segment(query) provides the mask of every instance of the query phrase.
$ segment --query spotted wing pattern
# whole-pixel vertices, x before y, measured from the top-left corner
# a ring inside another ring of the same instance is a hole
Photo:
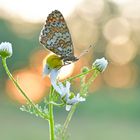
[[[42,30],[41,31],[39,39],[40,43],[44,45],[47,49],[58,55],[62,58],[64,62],[71,61],[76,61],[77,59],[74,55],[74,50],[70,33],[63,16],[58,10],[54,10],[56,11],[52,11],[52,13],[50,13],[48,17]]]

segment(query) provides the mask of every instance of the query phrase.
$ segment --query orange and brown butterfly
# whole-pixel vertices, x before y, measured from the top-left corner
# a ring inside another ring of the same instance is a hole
[[[47,19],[43,28],[41,31],[39,38],[40,43],[44,45],[43,46],[57,55],[63,60],[64,64],[64,65],[69,64],[78,60],[78,58],[74,56],[74,49],[73,44],[70,33],[64,18],[60,11],[56,10],[55,10],[51,12],[47,18]]]

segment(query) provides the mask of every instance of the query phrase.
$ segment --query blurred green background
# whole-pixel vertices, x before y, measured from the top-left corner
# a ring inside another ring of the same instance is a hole
[[[8,41],[13,44],[13,55],[7,62],[10,69],[13,74],[18,80],[21,85],[29,94],[30,98],[36,102],[41,102],[43,98],[47,95],[50,84],[48,77],[42,79],[42,59],[49,53],[39,43],[38,38],[47,15],[53,10],[57,9],[61,11],[65,18],[72,36],[75,52],[77,56],[86,48],[91,44],[95,44],[94,48],[78,62],[74,65],[70,65],[65,71],[68,76],[74,75],[80,72],[80,68],[84,66],[90,66],[96,58],[100,58],[104,56],[109,60],[109,65],[105,72],[98,77],[89,91],[89,95],[86,102],[79,105],[75,114],[69,127],[70,136],[70,140],[83,140],[87,139],[94,140],[125,140],[140,139],[140,79],[139,81],[140,72],[140,38],[140,1],[126,0],[77,0],[76,2],[68,0],[55,0],[51,1],[47,0],[31,1],[23,0],[0,0],[0,42]],[[3,140],[40,140],[49,139],[48,130],[48,123],[41,119],[20,111],[19,108],[25,101],[21,95],[17,91],[7,77],[0,61],[0,139]],[[55,118],[56,122],[63,123],[67,113],[64,109],[55,108]],[[76,81],[73,86],[77,87],[79,81]],[[62,73],[62,79],[65,78],[65,73]]]

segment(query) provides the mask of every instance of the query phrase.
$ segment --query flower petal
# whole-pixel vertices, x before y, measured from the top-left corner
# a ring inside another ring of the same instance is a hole
[[[66,111],[70,111],[70,110],[72,106],[70,105],[66,105]]]
[[[57,77],[59,73],[59,70],[55,69],[52,69],[50,73],[50,77],[51,83],[56,91],[61,95],[62,93],[61,89],[57,84]]]
[[[76,94],[78,95],[76,96],[71,99],[67,99],[66,103],[72,105],[86,100],[84,99],[86,98],[80,97],[80,94]]]
[[[66,81],[66,92],[69,93],[70,93],[70,87],[71,83],[68,81]]]
[[[86,99],[80,96],[79,92],[76,97],[79,101],[79,102],[86,101]]]
[[[51,70],[47,64],[46,63],[43,67],[43,77],[44,77],[49,74],[50,74]]]
[[[57,77],[59,73],[59,70],[57,69],[52,69],[50,73],[50,77],[51,83],[54,82],[58,81],[57,80]]]
[[[58,93],[62,96],[60,97],[64,97],[66,94],[66,87],[64,87],[64,85],[60,82],[59,81],[58,85],[61,91]]]

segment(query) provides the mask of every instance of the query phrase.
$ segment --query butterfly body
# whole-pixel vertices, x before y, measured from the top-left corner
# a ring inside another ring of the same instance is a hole
[[[44,47],[56,54],[60,56],[60,57],[64,62],[64,64],[68,64],[70,63],[78,60],[78,58],[74,56],[74,49],[70,33],[66,23],[62,14],[57,10],[51,12],[49,15],[42,30],[41,31],[39,39],[40,43],[44,45]]]

